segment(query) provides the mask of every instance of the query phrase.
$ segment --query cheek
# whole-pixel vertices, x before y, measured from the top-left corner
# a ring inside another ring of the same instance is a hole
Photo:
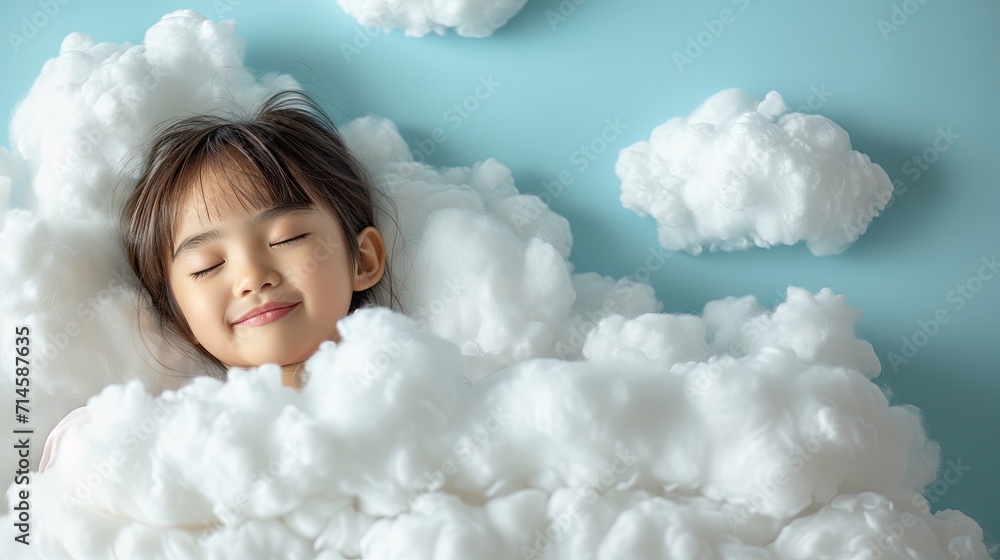
[[[198,327],[201,323],[196,315],[195,311],[196,307],[193,307],[190,302],[181,294],[174,293],[174,297],[179,311],[183,319],[187,324],[189,329],[193,331],[197,331]]]
[[[190,287],[184,287],[180,289],[172,291],[174,298],[177,303],[179,309],[187,321],[191,328],[197,330],[198,326],[205,324],[204,319],[211,316],[215,311],[216,304],[215,300],[206,289],[193,289]]]
[[[346,265],[329,262],[324,262],[311,273],[303,274],[299,288],[302,292],[307,292],[316,303],[321,305],[324,310],[329,313],[340,313],[342,307],[346,310],[353,294],[352,285],[352,279],[345,270]]]
[[[343,260],[338,253],[323,245],[316,245],[304,246],[298,254],[291,255],[288,269],[292,274],[293,282],[302,286],[310,286],[318,283],[339,281],[338,276],[343,274]]]

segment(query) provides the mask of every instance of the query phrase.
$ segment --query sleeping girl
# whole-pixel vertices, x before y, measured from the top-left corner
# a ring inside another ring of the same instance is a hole
[[[119,230],[125,256],[146,293],[165,339],[190,344],[215,367],[223,379],[229,367],[252,368],[271,362],[280,365],[282,384],[300,391],[307,381],[303,365],[324,340],[339,341],[336,322],[364,305],[390,305],[395,298],[388,275],[385,246],[374,221],[376,205],[372,178],[359,159],[349,151],[329,116],[303,92],[284,91],[272,96],[248,119],[199,114],[165,125],[146,151],[142,174],[121,211]],[[84,406],[67,415],[49,435],[38,470],[42,471],[72,455],[63,436],[71,428],[90,421]],[[384,292],[375,288],[384,282]]]

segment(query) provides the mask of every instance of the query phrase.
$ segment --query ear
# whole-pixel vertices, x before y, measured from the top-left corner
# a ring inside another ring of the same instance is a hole
[[[362,291],[373,286],[382,278],[386,268],[385,249],[380,233],[374,226],[368,226],[357,235],[360,252],[360,258],[355,271],[353,289],[355,291]]]

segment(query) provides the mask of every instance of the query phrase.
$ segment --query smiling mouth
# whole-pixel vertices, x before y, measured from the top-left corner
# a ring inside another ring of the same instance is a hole
[[[289,314],[298,308],[301,304],[301,302],[289,306],[270,310],[250,317],[242,321],[233,324],[232,327],[241,326],[261,326],[275,321]]]

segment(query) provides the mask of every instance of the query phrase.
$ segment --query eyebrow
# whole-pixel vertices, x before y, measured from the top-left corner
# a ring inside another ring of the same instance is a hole
[[[283,217],[304,216],[314,213],[315,209],[310,206],[279,206],[260,212],[250,220],[249,227],[253,228],[270,221]],[[176,261],[180,255],[221,237],[221,232],[217,229],[213,229],[189,237],[179,244],[173,254],[172,261]]]

